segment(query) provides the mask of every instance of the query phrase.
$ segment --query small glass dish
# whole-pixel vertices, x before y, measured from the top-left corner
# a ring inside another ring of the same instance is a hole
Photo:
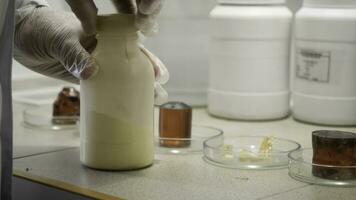
[[[312,160],[313,158],[313,149],[310,148],[306,149],[300,149],[296,151],[290,153],[288,156],[290,160],[289,163],[289,175],[294,179],[302,182],[314,184],[319,185],[329,186],[344,187],[356,187],[356,179],[342,180],[331,179],[321,178],[313,175],[313,169],[320,169],[328,171],[326,172],[338,173],[341,169],[345,173],[353,173],[354,176],[356,176],[356,166],[336,166],[326,165],[314,164]]]
[[[204,160],[209,163],[221,167],[237,169],[258,170],[275,169],[286,168],[288,165],[288,154],[293,151],[300,149],[301,145],[291,140],[273,137],[251,136],[235,136],[237,137],[225,138],[221,137],[221,138],[216,137],[209,139],[204,142]],[[263,148],[269,143],[269,150],[267,151]]]
[[[191,131],[191,138],[164,138],[157,135],[155,138],[155,149],[156,153],[165,154],[186,154],[201,153],[203,150],[203,142],[208,139],[214,137],[218,138],[223,137],[223,131],[219,129],[211,127],[205,126],[197,126],[193,125]]]
[[[53,117],[52,114],[53,108],[49,105],[45,106],[44,106],[33,108],[28,109],[23,111],[23,123],[22,123],[24,127],[42,130],[50,130],[54,131],[67,130],[73,130],[78,129],[78,125],[79,117],[75,116],[61,117]]]

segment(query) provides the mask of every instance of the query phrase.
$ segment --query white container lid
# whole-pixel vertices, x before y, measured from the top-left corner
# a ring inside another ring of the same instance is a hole
[[[243,4],[258,5],[279,4],[285,4],[285,0],[218,0],[218,1],[221,5],[222,3],[227,4]]]
[[[316,7],[320,6],[325,7],[355,7],[356,5],[356,0],[304,0],[304,3],[302,3],[306,6]]]

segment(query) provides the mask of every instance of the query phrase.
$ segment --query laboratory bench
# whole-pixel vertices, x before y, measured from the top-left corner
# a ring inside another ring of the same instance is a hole
[[[47,132],[44,130],[41,131],[25,126],[23,120],[23,111],[31,106],[18,103],[14,103],[13,108],[13,125],[14,123],[13,129],[14,133],[13,138],[14,145],[13,154],[14,159],[35,155],[43,153],[53,152],[68,149],[78,147],[80,142],[79,139],[79,133],[70,131],[62,132]]]
[[[356,193],[356,188],[338,188],[313,185],[299,182],[289,177],[287,169],[271,170],[241,170],[224,168],[212,165],[203,160],[203,153],[183,155],[156,154],[154,164],[147,168],[135,171],[99,171],[88,168],[82,165],[79,158],[79,135],[74,133],[50,132],[31,130],[23,126],[21,113],[27,106],[14,103],[14,178],[17,186],[22,187],[21,191],[15,189],[16,194],[20,193],[26,195],[27,199],[40,199],[49,198],[53,199],[61,193],[63,199],[106,199],[110,200],[125,199],[138,200],[142,199],[165,200],[186,199],[195,200],[222,199],[240,199],[244,200],[255,199],[296,199],[329,199],[348,200],[355,199]],[[273,121],[250,122],[244,121],[237,121],[215,118],[209,115],[205,108],[195,108],[193,112],[193,124],[215,127],[223,130],[225,137],[232,137],[239,135],[275,136],[293,140],[298,142],[304,147],[311,147],[311,131],[321,129],[336,129],[356,132],[356,127],[328,127],[311,125],[295,121],[292,117]],[[48,189],[53,189],[52,198],[48,193]],[[38,185],[37,189],[32,189],[31,183]],[[46,191],[43,196],[37,191]],[[158,116],[157,109],[155,115],[156,120]],[[36,190],[37,194],[30,193]]]

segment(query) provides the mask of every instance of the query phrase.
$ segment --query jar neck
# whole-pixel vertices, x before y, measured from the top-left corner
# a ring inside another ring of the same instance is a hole
[[[120,36],[124,37],[125,36],[137,36],[138,29],[135,26],[135,17],[134,15],[124,14],[113,14],[109,15],[106,15],[98,16],[97,21],[97,27],[98,35],[101,36],[109,36],[113,37]]]

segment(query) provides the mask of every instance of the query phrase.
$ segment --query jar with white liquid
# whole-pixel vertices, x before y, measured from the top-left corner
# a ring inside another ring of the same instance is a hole
[[[81,81],[81,113],[80,120],[81,128],[80,132],[81,142],[81,163],[92,168],[108,170],[129,170],[142,168],[152,164],[154,151],[153,133],[154,77],[153,67],[150,61],[140,49],[138,43],[138,37],[137,30],[134,25],[135,19],[133,15],[114,14],[105,16],[98,16],[98,44],[93,54],[100,68],[98,74],[94,77],[88,80]]]
[[[210,19],[210,86],[208,94],[208,108],[210,113],[216,116],[233,119],[250,120],[264,120],[282,118],[289,114],[289,63],[290,41],[292,13],[286,6],[284,0],[219,0],[219,5],[211,12]]]
[[[296,14],[295,31],[295,35],[294,62],[292,76],[292,86],[293,114],[296,119],[307,122],[319,124],[332,125],[356,125],[356,0],[304,0],[303,8]]]

